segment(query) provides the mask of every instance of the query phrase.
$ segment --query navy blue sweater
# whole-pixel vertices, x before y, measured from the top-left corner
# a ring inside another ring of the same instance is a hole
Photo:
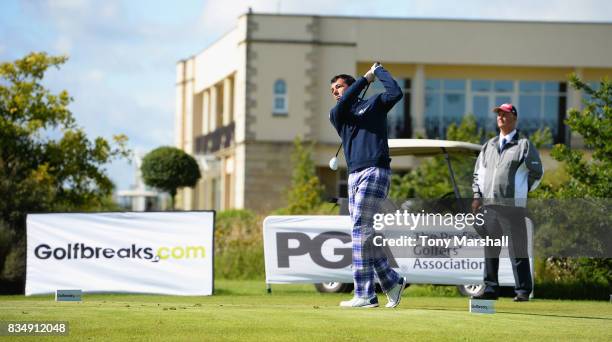
[[[389,72],[379,66],[375,71],[375,75],[382,83],[385,89],[384,93],[374,95],[364,100],[359,100],[359,95],[368,83],[364,76],[355,81],[344,93],[330,112],[330,120],[341,138],[343,143],[343,150],[347,163],[349,173],[365,168],[374,166],[384,168],[390,168],[390,163],[387,132],[387,114],[391,109],[403,96],[402,90],[391,76]]]

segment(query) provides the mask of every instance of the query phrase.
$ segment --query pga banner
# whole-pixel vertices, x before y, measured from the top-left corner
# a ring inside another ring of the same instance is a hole
[[[351,220],[349,216],[270,216],[265,219],[263,228],[266,283],[295,283],[352,282]],[[484,261],[484,252],[482,247],[451,248],[421,245],[397,248],[382,247],[388,256],[391,267],[407,278],[409,283],[459,285],[479,284],[483,283]],[[514,286],[514,278],[510,260],[501,253],[499,269],[499,281],[501,286]],[[531,236],[532,228],[528,223],[528,235]],[[436,235],[430,232],[430,237]]]
[[[214,212],[136,212],[28,214],[27,219],[27,262],[25,295],[50,294],[59,289],[79,289],[85,292],[110,292],[182,295],[211,295],[213,291],[213,252]]]

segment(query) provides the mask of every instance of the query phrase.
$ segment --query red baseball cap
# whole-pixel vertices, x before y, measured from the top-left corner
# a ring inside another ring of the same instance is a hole
[[[509,112],[514,113],[512,114],[518,115],[516,108],[512,104],[508,103],[505,103],[495,108],[491,111],[496,113],[500,111]]]

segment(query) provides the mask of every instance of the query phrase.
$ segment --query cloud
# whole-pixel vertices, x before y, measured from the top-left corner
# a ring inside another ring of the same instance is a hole
[[[91,1],[83,0],[47,0],[45,2],[48,7],[57,9],[61,11],[71,11],[69,12],[77,11],[81,12],[87,9],[91,5]]]
[[[287,13],[295,14],[299,13],[318,14],[332,14],[344,9],[354,9],[355,5],[350,4],[353,2],[335,2],[319,0],[303,1],[293,1],[239,0],[232,1],[218,0],[206,1],[201,16],[200,23],[196,28],[202,32],[212,32],[218,36],[234,27],[239,16],[248,12],[250,7],[254,13]],[[371,6],[370,2],[358,1],[353,1],[361,3],[361,8]]]
[[[71,38],[67,36],[61,36],[59,37],[58,37],[54,45],[55,50],[61,54],[64,54],[69,55],[71,52],[73,44]]]
[[[570,0],[535,1],[525,0],[503,1],[479,0],[463,1],[459,7],[455,1],[448,0],[434,1],[419,0],[392,6],[388,9],[393,9],[393,13],[397,13],[396,16],[408,16],[432,18],[440,18],[505,20],[556,21],[612,21],[612,3],[604,0],[587,0],[578,2]]]
[[[103,80],[104,76],[104,72],[98,69],[92,69],[87,72],[85,76],[86,80],[90,82],[99,82]]]

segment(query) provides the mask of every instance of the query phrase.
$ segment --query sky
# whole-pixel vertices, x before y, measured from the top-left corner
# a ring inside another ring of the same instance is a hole
[[[254,12],[293,14],[336,15],[382,17],[553,21],[612,22],[612,0],[541,0],[537,1],[515,0],[430,0],[394,1],[250,0],[179,0],[173,1],[151,0],[0,0],[0,62],[14,61],[32,51],[44,51],[52,55],[67,55],[70,60],[59,69],[49,72],[44,84],[54,91],[67,90],[74,99],[70,109],[77,121],[91,139],[98,136],[110,139],[114,134],[126,134],[129,139],[128,147],[137,153],[143,154],[158,146],[174,144],[175,66],[178,61],[198,53],[236,25],[238,16],[246,12],[250,6]],[[124,161],[117,161],[107,166],[108,173],[119,189],[128,189],[134,182],[134,165]]]

